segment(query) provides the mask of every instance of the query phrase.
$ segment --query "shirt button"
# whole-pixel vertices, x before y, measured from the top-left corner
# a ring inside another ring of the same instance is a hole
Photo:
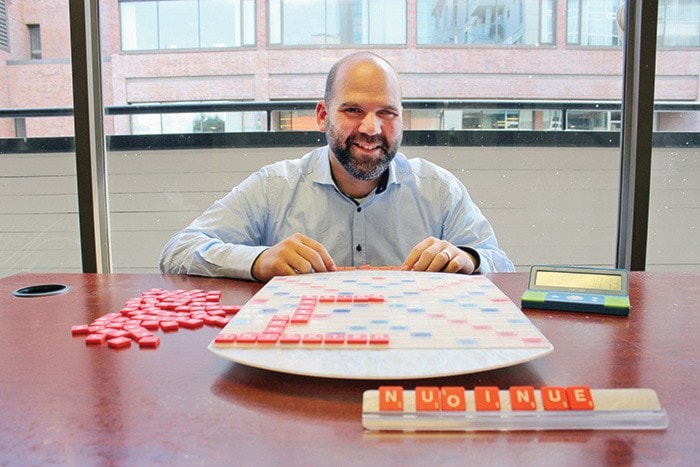
[[[356,251],[360,252],[362,251],[362,247],[359,243],[356,247]]]
[[[361,212],[362,210],[361,206],[360,208],[359,206],[357,209],[357,212]]]

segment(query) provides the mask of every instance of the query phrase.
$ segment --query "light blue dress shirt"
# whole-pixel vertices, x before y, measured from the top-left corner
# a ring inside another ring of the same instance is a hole
[[[381,186],[358,204],[339,191],[332,179],[328,146],[315,150],[296,160],[283,161],[266,166],[250,176],[224,197],[216,202],[186,228],[173,236],[165,246],[160,259],[160,270],[165,273],[228,277],[253,280],[251,272],[253,262],[262,251],[294,233],[301,233],[322,243],[338,266],[400,266],[414,246],[428,237],[433,236],[478,254],[480,261],[479,272],[514,271],[513,264],[499,247],[491,226],[471,199],[464,185],[451,172],[423,159],[408,159],[399,152],[390,165],[386,187]]]

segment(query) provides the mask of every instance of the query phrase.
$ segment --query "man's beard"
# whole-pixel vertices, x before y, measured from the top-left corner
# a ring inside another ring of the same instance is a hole
[[[355,134],[351,135],[343,142],[338,136],[337,131],[333,125],[329,125],[328,130],[328,139],[331,150],[343,167],[350,175],[359,180],[368,181],[374,180],[380,176],[387,168],[397,153],[400,143],[401,135],[394,141],[390,144],[383,135],[378,135],[370,137]],[[353,156],[351,152],[353,144],[357,142],[367,145],[379,145],[378,149],[382,152],[380,158],[370,157],[361,160]]]

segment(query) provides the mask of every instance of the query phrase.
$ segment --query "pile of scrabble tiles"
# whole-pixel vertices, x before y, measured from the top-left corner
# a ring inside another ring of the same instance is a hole
[[[85,343],[89,346],[101,346],[105,344],[110,348],[117,349],[130,347],[133,341],[141,348],[157,348],[160,343],[160,337],[155,334],[159,330],[163,332],[174,332],[182,328],[197,329],[206,325],[222,328],[229,322],[230,316],[238,312],[241,307],[234,305],[224,305],[220,303],[221,291],[187,290],[176,290],[170,291],[159,288],[153,288],[142,293],[140,297],[130,298],[118,312],[110,312],[96,319],[92,323],[72,326],[71,331],[72,336],[85,336]]]

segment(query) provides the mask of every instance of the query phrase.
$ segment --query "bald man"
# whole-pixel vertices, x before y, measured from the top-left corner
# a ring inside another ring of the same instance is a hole
[[[408,159],[399,150],[402,139],[402,114],[401,91],[397,73],[387,61],[374,53],[360,52],[345,57],[332,66],[327,78],[324,98],[316,105],[316,118],[320,130],[325,133],[328,144],[297,159],[279,162],[262,168],[216,202],[186,228],[173,236],[161,253],[160,266],[162,273],[202,275],[266,281],[275,276],[335,271],[337,267],[392,266],[405,270],[471,273],[514,270],[513,264],[499,247],[492,227],[471,199],[464,185],[451,173],[423,159]]]

